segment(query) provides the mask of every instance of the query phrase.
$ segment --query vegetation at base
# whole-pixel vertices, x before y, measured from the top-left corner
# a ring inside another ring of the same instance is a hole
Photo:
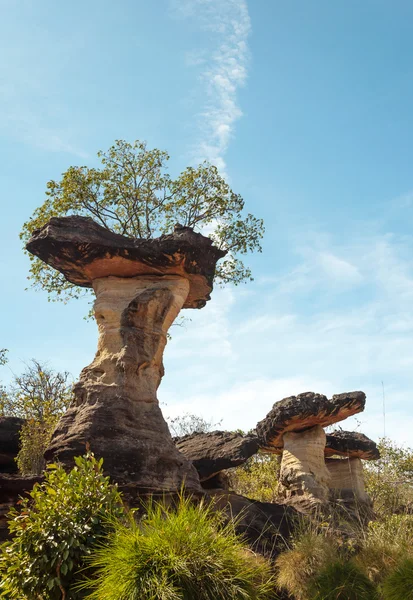
[[[9,515],[9,529],[14,538],[2,546],[0,557],[0,597],[7,599],[73,600],[81,597],[73,584],[83,576],[78,571],[85,567],[85,560],[95,546],[105,539],[112,527],[113,519],[124,517],[124,509],[117,488],[103,475],[102,460],[95,459],[93,454],[89,453],[84,457],[75,458],[76,466],[68,473],[59,465],[49,465],[43,484],[36,484],[29,497],[21,500],[18,510],[12,509]]]
[[[277,502],[278,494],[278,484],[280,469],[280,457],[273,454],[263,454],[259,453],[251,457],[246,463],[228,471],[229,476],[230,486],[237,493],[246,497],[263,502]]]
[[[326,566],[314,579],[310,586],[309,598],[312,600],[378,600],[378,594],[375,587],[365,574],[354,564],[350,561],[336,561]]]
[[[286,590],[295,600],[311,600],[309,593],[309,586],[320,571],[333,561],[338,559],[338,550],[334,538],[311,529],[311,524],[300,519],[297,525],[298,531],[302,530],[301,534],[297,533],[290,542],[290,548],[280,554],[275,562],[276,570],[276,581],[279,588]]]
[[[412,558],[404,560],[395,569],[385,580],[382,588],[383,600],[413,600],[413,559]]]
[[[378,445],[382,457],[376,461],[365,461],[364,466],[366,489],[373,502],[375,512],[379,518],[413,511],[413,449],[398,445],[387,438],[382,438]]]
[[[0,416],[14,416],[26,419],[20,434],[20,450],[16,460],[20,472],[25,475],[34,474],[41,474],[45,466],[43,455],[49,443],[54,429],[59,419],[69,406],[72,396],[69,372],[57,372],[34,359],[26,367],[25,371],[20,375],[15,375],[10,388],[0,393]]]
[[[160,503],[147,504],[145,518],[138,523],[131,521],[127,524],[117,526],[108,544],[95,551],[88,562],[94,571],[94,575],[83,588],[90,590],[88,600],[162,600],[262,600],[276,597],[270,563],[248,550],[236,534],[233,522],[224,523],[222,515],[203,502],[197,504],[181,495],[177,507],[168,509]]]
[[[193,228],[198,231],[207,229],[208,235],[218,247],[228,251],[227,256],[221,260],[216,269],[216,279],[223,283],[238,283],[252,279],[250,269],[244,265],[238,256],[261,250],[260,242],[264,232],[263,221],[250,214],[244,214],[244,200],[230,188],[215,166],[205,162],[194,168],[189,166],[174,180],[167,172],[168,153],[157,149],[148,149],[146,143],[138,140],[133,143],[118,139],[107,151],[98,153],[102,166],[98,168],[89,168],[85,166],[71,166],[62,176],[60,181],[47,182],[46,200],[23,226],[20,238],[26,243],[34,231],[44,225],[50,218],[74,214],[89,216],[105,228],[130,237],[150,239],[164,233],[171,233],[176,223]],[[50,299],[66,301],[71,298],[79,296],[84,291],[70,283],[59,273],[35,257],[30,255],[31,264],[30,277],[34,286],[47,291]]]

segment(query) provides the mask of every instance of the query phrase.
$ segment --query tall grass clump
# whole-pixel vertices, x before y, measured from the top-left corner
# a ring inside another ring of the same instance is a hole
[[[382,592],[384,600],[413,600],[413,558],[403,560],[397,567],[385,580],[382,587]]]
[[[242,541],[236,534],[233,522],[225,523],[222,514],[202,502],[197,504],[181,495],[176,507],[168,508],[161,503],[150,502],[145,508],[145,515],[140,521],[130,520],[129,524],[119,523],[108,544],[99,548],[90,558],[89,565],[93,568],[94,576],[81,588],[89,590],[88,600],[263,600],[274,598],[274,586],[270,564],[246,549]]]
[[[313,580],[309,588],[310,596],[311,600],[378,600],[378,596],[374,585],[368,578],[356,565],[349,561],[337,561],[326,566]]]
[[[314,530],[309,530],[300,533],[292,543],[291,548],[285,551],[278,556],[275,563],[277,568],[276,581],[278,587],[284,589],[297,600],[312,600],[308,593],[309,585],[318,572],[331,562],[335,560],[339,554],[334,540],[326,535],[318,533]]]
[[[388,516],[374,522],[370,522],[367,529],[360,531],[358,543],[359,550],[355,560],[373,582],[379,584],[399,563],[408,558],[413,558],[413,515],[405,514]]]

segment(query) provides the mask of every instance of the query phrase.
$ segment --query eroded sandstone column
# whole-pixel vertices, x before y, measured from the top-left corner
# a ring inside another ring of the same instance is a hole
[[[365,488],[363,468],[360,458],[326,458],[326,465],[331,478],[330,487],[339,497],[352,495],[360,501],[368,503],[370,500]]]
[[[110,232],[87,218],[79,217],[52,219],[41,229],[35,232],[27,247],[32,252],[65,275],[68,281],[94,289],[96,296],[94,310],[99,332],[98,349],[93,362],[82,370],[79,381],[74,387],[75,400],[59,423],[45,455],[47,459],[57,459],[68,465],[73,464],[74,457],[84,453],[88,444],[97,457],[103,457],[105,471],[121,483],[135,484],[139,490],[158,490],[177,491],[184,484],[187,489],[200,490],[199,477],[194,467],[176,448],[160,409],[156,393],[164,372],[162,360],[169,328],[182,308],[202,308],[209,298],[216,261],[225,254],[213,246],[211,240],[186,228],[179,227],[173,234],[153,240],[133,240]]]
[[[290,432],[284,433],[284,447],[281,464],[279,486],[280,495],[288,500],[297,497],[308,497],[310,503],[315,502],[326,502],[328,499],[331,476],[326,466],[324,454],[326,441],[326,435],[324,429],[320,426],[316,426],[300,433]]]

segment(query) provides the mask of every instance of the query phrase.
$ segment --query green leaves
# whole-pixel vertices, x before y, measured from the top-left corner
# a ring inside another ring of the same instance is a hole
[[[82,578],[78,571],[84,567],[84,560],[94,546],[104,540],[112,527],[111,522],[116,518],[123,518],[125,514],[118,491],[102,473],[102,461],[97,461],[91,453],[77,459],[75,467],[68,474],[59,465],[49,465],[44,483],[36,485],[28,498],[22,500],[18,511],[13,509],[9,515],[9,528],[14,540],[3,545],[0,557],[0,598],[41,598],[45,600],[60,600],[65,592],[67,600],[82,597],[74,589],[74,584]]]
[[[263,221],[250,214],[244,216],[244,200],[230,188],[215,166],[205,162],[197,167],[188,167],[173,181],[167,171],[168,153],[157,149],[149,150],[145,142],[138,140],[132,143],[117,139],[107,152],[98,152],[102,167],[98,169],[74,165],[64,172],[60,181],[47,182],[46,200],[23,226],[20,237],[26,243],[34,231],[44,225],[50,218],[74,214],[89,216],[101,225],[120,234],[137,238],[152,238],[164,233],[170,233],[176,223],[193,228],[211,237],[217,246],[228,251],[228,255],[217,269],[216,278],[222,283],[238,283],[252,279],[250,271],[237,256],[261,250],[260,242],[264,233]],[[31,265],[29,278],[33,286],[46,291],[50,300],[59,300],[65,302],[72,298],[77,298],[87,292],[67,282],[63,276],[35,257],[30,256]]]

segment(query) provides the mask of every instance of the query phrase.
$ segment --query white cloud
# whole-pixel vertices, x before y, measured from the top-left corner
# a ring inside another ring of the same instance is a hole
[[[214,291],[208,307],[200,312],[185,332],[179,332],[180,340],[173,339],[168,357],[168,385],[160,388],[161,398],[167,402],[166,413],[175,415],[187,412],[198,413],[217,422],[223,417],[223,427],[250,429],[265,416],[275,401],[287,396],[310,390],[328,395],[358,389],[367,393],[366,412],[359,416],[362,431],[374,438],[383,435],[382,380],[386,391],[386,429],[389,436],[401,442],[413,444],[409,430],[411,426],[411,391],[413,387],[413,358],[411,305],[413,300],[413,240],[394,235],[378,235],[348,240],[344,246],[328,236],[321,236],[322,243],[312,252],[300,251],[295,267],[285,274],[250,287],[248,295],[239,294],[239,290]],[[344,429],[354,429],[358,422],[353,419],[341,424]],[[189,358],[194,352],[196,357],[187,369]]]
[[[201,66],[200,79],[206,101],[199,114],[199,138],[192,153],[195,162],[207,160],[216,165],[221,171],[225,172],[225,155],[232,137],[235,123],[242,115],[237,99],[237,90],[246,83],[249,53],[247,43],[251,27],[246,0],[174,0],[172,5],[176,12],[185,18],[194,20],[202,29],[209,32],[213,39],[215,50],[208,53],[204,50],[195,53],[191,52],[187,54],[187,62],[192,66]]]

